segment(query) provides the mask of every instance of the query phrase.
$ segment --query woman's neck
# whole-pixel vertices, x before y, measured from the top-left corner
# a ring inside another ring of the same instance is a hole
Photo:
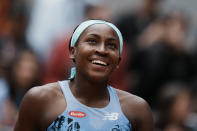
[[[75,77],[75,79],[74,80],[70,82],[70,88],[73,94],[76,98],[83,99],[89,101],[99,100],[109,98],[109,96],[107,86],[107,81],[105,82],[99,82],[87,79],[83,79],[86,77]]]

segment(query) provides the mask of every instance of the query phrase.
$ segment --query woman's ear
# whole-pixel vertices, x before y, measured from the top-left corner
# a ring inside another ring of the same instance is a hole
[[[73,46],[69,48],[69,58],[70,58],[75,62],[76,51],[76,47],[73,47]]]

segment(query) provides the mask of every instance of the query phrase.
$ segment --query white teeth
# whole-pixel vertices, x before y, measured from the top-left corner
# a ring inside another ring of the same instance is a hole
[[[93,60],[92,62],[93,64],[97,64],[107,66],[107,63],[104,62],[99,60]]]

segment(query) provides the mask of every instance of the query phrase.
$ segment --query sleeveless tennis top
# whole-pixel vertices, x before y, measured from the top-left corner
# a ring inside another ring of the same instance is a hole
[[[62,90],[66,100],[67,106],[66,110],[60,115],[58,117],[47,129],[47,131],[131,131],[131,125],[129,121],[123,113],[120,106],[119,99],[116,93],[115,89],[110,86],[107,87],[109,92],[110,97],[110,101],[108,105],[103,108],[95,108],[89,107],[79,102],[73,95],[68,84],[68,81],[59,81],[60,86]]]

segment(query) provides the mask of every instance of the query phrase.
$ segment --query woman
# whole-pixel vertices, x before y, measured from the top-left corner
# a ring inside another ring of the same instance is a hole
[[[189,116],[190,116],[192,112],[191,108],[192,104],[192,99],[193,101],[191,89],[187,84],[179,82],[171,82],[169,83],[168,83],[161,88],[158,93],[160,95],[156,98],[158,98],[157,112],[156,121],[156,131],[192,131],[196,129],[192,129],[193,127],[189,125]]]
[[[66,81],[62,81],[55,83],[51,83],[43,86],[32,88],[25,96],[21,105],[18,119],[15,127],[15,131],[41,131],[45,130],[50,131],[105,131],[129,131],[127,130],[149,131],[153,131],[153,123],[151,111],[147,103],[143,99],[123,91],[112,88],[108,85],[108,81],[111,74],[118,66],[121,59],[120,57],[122,50],[123,43],[122,36],[118,29],[112,24],[108,22],[100,20],[88,20],[79,25],[74,32],[71,38],[69,50],[70,52],[70,58],[74,61],[76,68],[72,68],[70,80]]]

